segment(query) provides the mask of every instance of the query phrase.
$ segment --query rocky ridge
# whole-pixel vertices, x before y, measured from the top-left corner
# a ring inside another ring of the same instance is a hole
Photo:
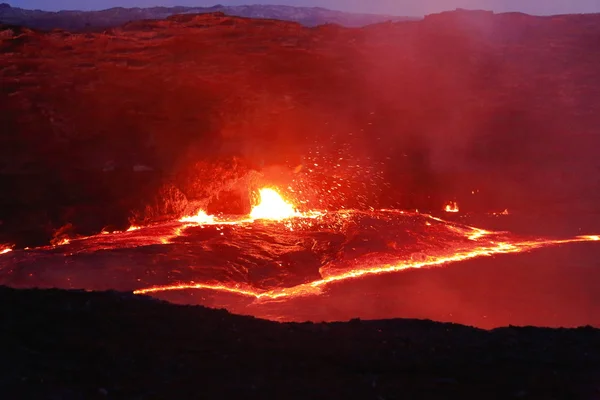
[[[350,13],[315,7],[299,7],[275,5],[253,5],[231,6],[216,5],[209,7],[169,7],[127,8],[119,7],[98,11],[68,11],[53,12],[38,10],[29,10],[11,6],[3,2],[0,6],[0,22],[10,24],[26,26],[32,28],[45,30],[60,29],[72,31],[96,31],[115,27],[131,21],[152,19],[157,20],[164,19],[176,14],[193,14],[221,12],[231,16],[274,19],[284,20],[297,22],[307,26],[314,26],[333,23],[350,27],[356,27],[388,21],[417,20],[416,18],[383,15]]]

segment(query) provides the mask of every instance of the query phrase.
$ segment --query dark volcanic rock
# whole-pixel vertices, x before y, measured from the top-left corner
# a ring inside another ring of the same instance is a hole
[[[244,398],[372,398],[376,399],[413,398],[501,399],[518,398],[543,399],[596,399],[600,372],[600,331],[592,328],[567,329],[509,328],[485,331],[458,325],[412,320],[364,321],[354,320],[347,323],[313,324],[282,324],[233,315],[225,311],[171,305],[149,299],[116,292],[100,293],[0,289],[0,339],[2,354],[0,389],[6,398],[55,398],[68,399],[91,398],[220,398],[239,397],[242,392]]]

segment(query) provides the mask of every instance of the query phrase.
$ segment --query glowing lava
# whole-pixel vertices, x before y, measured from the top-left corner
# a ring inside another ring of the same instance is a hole
[[[70,239],[68,238],[63,238],[54,245],[56,246],[61,246],[70,244]]]
[[[457,203],[455,202],[449,202],[445,207],[445,211],[451,213],[455,213],[459,212],[459,208]]]
[[[0,255],[6,254],[12,251],[12,248],[8,246],[2,245],[0,245]]]
[[[294,206],[283,199],[280,194],[273,189],[269,188],[264,188],[259,190],[260,199],[260,203],[251,210],[250,217],[253,219],[282,220],[301,215],[294,209]]]
[[[313,294],[319,294],[324,286],[332,283],[355,279],[365,276],[391,273],[411,269],[434,267],[485,256],[522,252],[552,245],[579,242],[600,241],[600,236],[579,236],[572,239],[527,241],[512,243],[498,243],[490,247],[482,247],[448,256],[442,257],[428,257],[425,261],[400,263],[393,265],[367,266],[328,276],[322,279],[292,287],[265,291],[261,291],[247,287],[237,286],[237,287],[220,284],[211,284],[195,283],[168,285],[135,290],[133,294],[145,294],[168,291],[198,289],[205,289],[233,293],[258,299],[276,299],[303,296]]]
[[[201,210],[199,210],[197,214],[193,216],[184,217],[178,221],[185,223],[192,223],[201,225],[206,224],[214,224],[215,220],[214,216],[208,215],[205,211]]]
[[[366,266],[328,275],[321,279],[291,287],[263,291],[255,289],[247,285],[232,285],[201,283],[190,282],[171,285],[159,286],[135,290],[134,294],[140,295],[161,292],[196,289],[201,289],[232,293],[248,297],[253,297],[259,300],[267,300],[298,297],[302,296],[320,294],[323,288],[330,284],[359,278],[370,275],[387,274],[411,269],[430,268],[481,257],[502,254],[517,253],[554,245],[579,242],[600,241],[600,236],[579,236],[571,239],[519,241],[513,243],[503,242],[495,243],[491,246],[484,246],[447,256],[436,257],[431,255],[422,261],[409,261],[396,264],[389,264]]]
[[[250,223],[256,220],[272,220],[276,221],[285,220],[290,218],[303,216],[296,210],[293,205],[285,201],[277,191],[271,188],[263,188],[259,190],[260,201],[258,205],[254,206],[248,217],[240,218],[218,219],[213,216],[208,214],[203,210],[199,210],[196,215],[183,217],[178,221],[186,224],[207,225],[233,225],[237,224]],[[318,213],[313,214],[318,216]],[[310,217],[308,214],[306,217]]]

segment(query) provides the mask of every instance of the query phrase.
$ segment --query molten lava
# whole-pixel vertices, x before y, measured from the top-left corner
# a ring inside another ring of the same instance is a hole
[[[491,231],[444,220],[431,215],[395,210],[348,210],[300,213],[273,188],[264,188],[259,191],[260,201],[247,216],[217,218],[201,210],[196,215],[169,222],[142,227],[134,227],[122,232],[102,232],[98,235],[82,238],[64,239],[55,245],[28,250],[17,250],[0,260],[0,285],[19,287],[51,287],[94,290],[123,290],[142,295],[196,289],[237,295],[259,302],[275,299],[279,301],[324,293],[333,285],[370,276],[388,274],[407,270],[445,266],[467,260],[495,255],[525,252],[544,247],[577,242],[600,242],[599,235],[578,236],[564,239],[525,238],[503,231]],[[445,210],[456,213],[459,207],[452,201]],[[13,250],[10,246],[0,246],[0,255]],[[231,304],[226,301],[216,305],[228,308]],[[275,221],[270,223],[253,223],[257,220]]]
[[[283,220],[301,215],[295,210],[293,205],[285,201],[278,192],[270,188],[264,188],[259,191],[260,199],[260,203],[251,210],[250,217],[255,220],[257,219],[274,220]]]
[[[459,212],[459,208],[457,203],[455,202],[449,202],[445,207],[445,211],[451,213],[455,213]]]
[[[184,217],[178,221],[185,223],[192,223],[201,225],[206,224],[214,224],[215,220],[214,216],[212,216],[208,215],[205,211],[201,210],[199,210],[197,214],[193,216]]]

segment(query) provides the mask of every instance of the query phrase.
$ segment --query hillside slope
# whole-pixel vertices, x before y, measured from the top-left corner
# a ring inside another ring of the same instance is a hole
[[[26,239],[46,242],[59,227],[71,222],[81,232],[97,231],[109,224],[126,224],[133,211],[141,219],[180,214],[191,202],[216,200],[215,209],[234,212],[248,208],[235,192],[256,174],[269,175],[274,183],[287,187],[289,172],[303,166],[293,179],[304,182],[306,195],[320,207],[395,207],[439,210],[449,199],[457,199],[463,210],[505,210],[533,213],[599,212],[598,149],[600,117],[600,53],[594,51],[600,32],[600,15],[546,17],[459,11],[429,16],[422,21],[379,24],[359,29],[325,26],[310,28],[292,22],[232,17],[220,13],[176,15],[159,21],[136,21],[102,33],[41,32],[9,25],[2,29],[0,45],[0,185],[0,228],[7,241]]]

